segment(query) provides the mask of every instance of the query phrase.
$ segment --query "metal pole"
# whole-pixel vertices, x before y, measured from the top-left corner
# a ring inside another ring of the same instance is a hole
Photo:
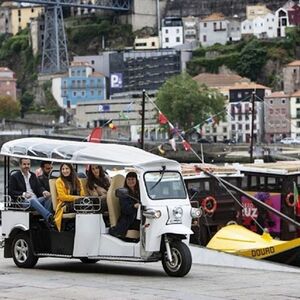
[[[254,162],[253,161],[253,153],[254,137],[254,120],[255,114],[254,110],[255,106],[255,90],[254,92],[253,90],[251,99],[252,105],[252,112],[251,129],[251,137],[250,135],[251,140],[250,143],[251,141],[250,148],[250,163]]]
[[[157,34],[159,38],[160,35],[160,7],[159,0],[157,0],[157,32],[158,30]]]
[[[145,123],[145,90],[143,90],[142,97],[142,120],[141,129],[140,144],[140,148],[143,149],[144,149],[144,139]]]

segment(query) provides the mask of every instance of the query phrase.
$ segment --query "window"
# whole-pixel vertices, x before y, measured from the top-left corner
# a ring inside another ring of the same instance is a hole
[[[203,35],[203,42],[206,42],[207,40],[207,36],[205,35]]]
[[[285,108],[281,108],[281,114],[285,115],[286,113],[286,109]]]
[[[235,129],[235,125],[234,123],[231,127],[234,132]]]
[[[166,30],[165,28],[165,33],[168,34],[169,33],[167,28]]]
[[[214,30],[218,29],[217,28],[217,23],[214,22],[213,25]]]
[[[273,109],[269,109],[269,113],[271,116],[274,112],[274,110]]]
[[[284,100],[283,98],[281,101],[282,104],[285,104],[286,102],[285,98]]]
[[[205,27],[207,27],[207,23],[205,22],[204,21],[203,27],[207,28]]]
[[[176,29],[176,33],[178,34],[179,33],[179,29]]]
[[[227,127],[223,127],[223,133],[226,133],[227,131]]]
[[[165,38],[165,42],[168,43],[169,42],[169,38]]]
[[[274,104],[273,103],[273,100],[270,100],[270,105]]]
[[[74,98],[75,97],[77,96],[77,92],[75,90],[73,93]]]
[[[300,98],[298,96],[296,99],[296,104],[300,104]]]
[[[249,130],[250,129],[250,125],[248,124],[246,124],[245,127],[246,130]]]
[[[95,63],[95,61],[93,60],[91,60],[91,64],[94,65]]]
[[[90,90],[91,97],[92,96],[94,96],[94,90]]]
[[[180,42],[180,37],[176,37],[176,42],[180,43],[178,42]]]

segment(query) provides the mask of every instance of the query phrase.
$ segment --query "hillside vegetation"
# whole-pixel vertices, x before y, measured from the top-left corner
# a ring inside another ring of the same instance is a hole
[[[282,89],[282,70],[283,66],[299,57],[300,43],[300,28],[291,28],[287,33],[287,37],[283,39],[269,39],[263,40],[252,37],[240,41],[236,43],[229,43],[225,45],[216,44],[210,47],[204,48],[201,47],[194,52],[192,60],[187,64],[187,70],[190,75],[194,76],[202,72],[217,73],[223,65],[242,76],[247,77],[254,81],[264,84],[276,90]]]

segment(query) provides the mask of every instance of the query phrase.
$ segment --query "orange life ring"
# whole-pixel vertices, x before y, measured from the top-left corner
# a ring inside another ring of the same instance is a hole
[[[287,205],[287,206],[292,207],[294,207],[296,205],[297,201],[294,196],[294,193],[288,193],[285,199],[285,201]]]
[[[217,203],[216,199],[212,196],[208,196],[202,201],[201,206],[202,206],[204,211],[209,214],[213,214],[215,211],[217,207]]]

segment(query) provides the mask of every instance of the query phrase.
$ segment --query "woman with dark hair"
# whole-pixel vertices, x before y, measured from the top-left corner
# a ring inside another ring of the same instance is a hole
[[[120,201],[121,214],[115,227],[110,228],[109,233],[114,236],[122,238],[126,236],[128,229],[132,229],[139,230],[140,222],[137,218],[137,212],[140,205],[140,193],[138,180],[136,172],[130,172],[126,175],[124,187],[127,188],[129,193],[127,197],[121,198],[119,199]]]
[[[60,167],[60,175],[55,184],[57,193],[57,203],[58,203],[55,214],[55,218],[56,226],[60,232],[61,227],[61,223],[64,209],[65,206],[67,206],[67,212],[73,211],[73,202],[80,197],[84,196],[84,190],[82,185],[72,164],[67,163],[63,163]]]
[[[101,200],[101,212],[105,212],[108,211],[106,199],[107,197],[107,192],[109,188],[110,184],[110,180],[108,176],[109,175],[106,175],[101,165],[90,165],[88,170],[87,173],[87,181],[86,188],[89,196],[98,196]]]

